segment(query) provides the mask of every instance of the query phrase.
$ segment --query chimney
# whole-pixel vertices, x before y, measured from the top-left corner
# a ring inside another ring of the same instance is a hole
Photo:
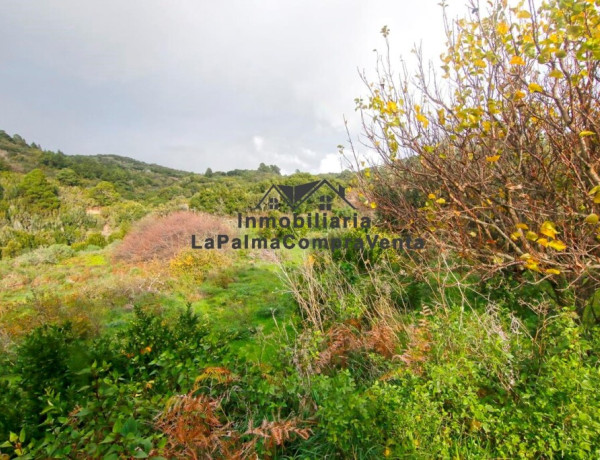
[[[345,198],[345,188],[343,186],[339,185],[338,188],[338,195],[343,198]]]

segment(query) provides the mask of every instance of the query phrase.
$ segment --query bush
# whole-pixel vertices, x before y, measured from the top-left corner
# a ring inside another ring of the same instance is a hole
[[[60,244],[56,244],[51,246],[43,248],[39,248],[16,258],[14,262],[15,266],[30,265],[55,264],[74,255],[74,249],[66,245]]]
[[[91,233],[87,238],[85,242],[86,246],[95,246],[101,248],[105,247],[107,244],[106,238],[100,233]]]
[[[600,107],[598,98],[588,96],[600,92],[600,74],[588,70],[596,67],[600,49],[600,33],[594,26],[600,19],[600,11],[594,2],[552,0],[538,4],[523,2],[515,5],[503,0],[494,0],[447,27],[447,49],[441,57],[442,76],[435,75],[419,53],[416,74],[406,68],[396,73],[384,55],[377,60],[379,81],[369,83],[367,100],[357,99],[357,108],[363,112],[365,135],[372,149],[378,151],[382,164],[360,174],[365,192],[387,220],[397,228],[405,228],[428,237],[437,248],[449,249],[461,255],[464,265],[470,265],[488,276],[499,271],[530,271],[534,281],[547,276],[557,291],[569,284],[575,290],[580,313],[585,302],[600,285],[597,267],[600,203],[600,178],[596,163],[600,147],[597,120]],[[385,26],[382,32],[387,41],[389,31]],[[560,303],[569,305],[566,296]]]
[[[189,278],[196,282],[201,282],[206,278],[207,274],[214,270],[228,267],[231,263],[231,259],[221,251],[217,250],[198,250],[188,249],[182,251],[174,258],[169,263],[171,273],[176,276]]]
[[[165,260],[170,259],[183,249],[191,247],[191,237],[195,234],[198,241],[210,236],[215,236],[219,234],[229,234],[233,229],[222,219],[211,215],[184,211],[178,211],[165,216],[152,215],[145,218],[132,228],[115,251],[115,257],[119,260],[124,260],[133,262],[140,261],[146,261],[154,259]]]
[[[58,171],[56,175],[56,179],[63,185],[70,186],[74,186],[81,185],[81,180],[75,171],[69,168],[65,168]]]

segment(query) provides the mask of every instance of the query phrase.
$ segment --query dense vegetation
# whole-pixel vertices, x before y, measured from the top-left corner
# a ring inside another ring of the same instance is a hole
[[[598,458],[600,454],[600,360],[597,234],[600,179],[594,177],[598,154],[598,111],[599,1],[554,0],[530,10],[500,0],[449,27],[449,49],[441,64],[449,83],[429,86],[425,74],[395,84],[386,59],[367,101],[357,100],[365,121],[365,134],[383,158],[378,166],[329,178],[338,185],[355,181],[361,191],[350,198],[374,218],[375,227],[297,231],[307,236],[363,237],[414,234],[428,237],[425,249],[413,252],[354,246],[329,251],[191,250],[189,233],[204,237],[223,232],[275,238],[276,230],[236,229],[230,215],[251,208],[272,183],[297,184],[317,179],[305,172],[283,177],[276,166],[260,165],[256,171],[185,173],[118,157],[79,157],[47,152],[17,136],[0,135],[0,208],[2,212],[0,290],[0,458],[398,458]],[[300,212],[316,209],[311,201]]]
[[[282,177],[278,167],[260,164],[256,170],[234,170],[227,172],[214,172],[209,168],[205,174],[188,173],[113,155],[91,156],[68,156],[58,152],[44,151],[34,143],[29,144],[19,135],[11,136],[0,130],[0,256],[5,258],[17,256],[25,251],[54,244],[66,244],[79,250],[91,244],[101,246],[123,237],[133,222],[150,213],[163,213],[179,209],[192,209],[222,215],[228,215],[252,210],[273,183],[291,185],[314,181],[323,178],[348,181],[350,173],[316,176],[304,172]]]

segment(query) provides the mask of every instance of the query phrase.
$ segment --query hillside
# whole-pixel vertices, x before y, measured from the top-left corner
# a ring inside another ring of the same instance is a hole
[[[122,238],[127,232],[131,223],[152,212],[162,213],[179,209],[191,209],[222,215],[230,215],[253,208],[264,193],[274,184],[293,185],[325,178],[339,185],[349,185],[351,173],[315,175],[304,173],[282,176],[277,166],[260,164],[256,170],[211,171],[208,167],[205,174],[181,171],[117,155],[71,155],[41,149],[36,143],[28,143],[19,135],[11,136],[0,130],[0,256],[12,257],[32,249],[53,244],[83,245],[95,243],[100,245]]]

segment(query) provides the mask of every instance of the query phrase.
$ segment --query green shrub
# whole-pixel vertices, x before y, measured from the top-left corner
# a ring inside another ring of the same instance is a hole
[[[55,264],[65,259],[73,256],[75,252],[73,248],[63,244],[56,244],[48,247],[40,248],[34,250],[28,253],[22,255],[15,259],[15,265],[19,266],[22,265],[30,265]]]
[[[106,238],[100,233],[91,233],[87,238],[85,242],[86,246],[96,246],[100,248],[104,247],[108,244]]]
[[[57,188],[49,183],[44,173],[39,169],[35,169],[23,177],[22,181],[18,188],[18,194],[26,207],[33,212],[50,211],[59,208],[60,204]]]

